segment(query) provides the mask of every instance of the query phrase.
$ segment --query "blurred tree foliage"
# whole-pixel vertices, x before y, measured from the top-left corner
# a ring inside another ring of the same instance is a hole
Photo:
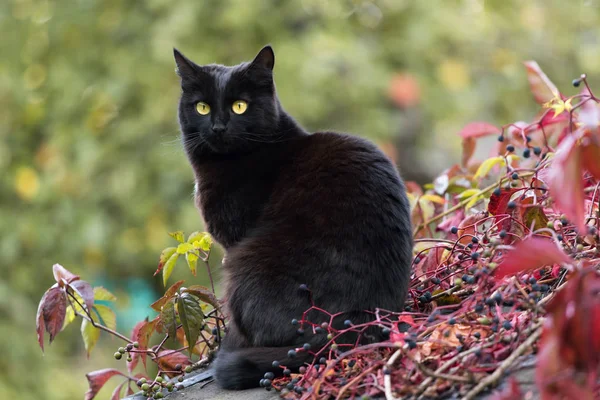
[[[534,58],[566,93],[571,79],[584,72],[596,80],[600,71],[600,0],[421,0],[300,0],[140,1],[116,0],[6,0],[0,2],[0,264],[3,279],[0,283],[0,361],[0,397],[24,399],[80,399],[85,389],[84,370],[113,365],[108,361],[117,343],[104,343],[88,363],[74,328],[72,341],[62,340],[50,346],[44,359],[36,346],[34,327],[35,306],[51,278],[51,265],[57,261],[95,283],[105,284],[120,295],[122,329],[129,327],[150,310],[142,307],[160,291],[159,280],[151,281],[159,251],[169,243],[167,232],[180,229],[189,232],[202,228],[192,201],[192,175],[178,141],[176,110],[179,88],[172,58],[173,45],[199,63],[237,63],[251,58],[264,43],[273,43],[276,53],[276,82],[284,106],[308,128],[345,130],[377,140],[398,162],[407,177],[425,179],[457,159],[460,142],[452,139],[464,124],[474,119],[497,123],[530,118],[535,106],[528,92],[522,61]],[[515,110],[531,111],[517,116]]]

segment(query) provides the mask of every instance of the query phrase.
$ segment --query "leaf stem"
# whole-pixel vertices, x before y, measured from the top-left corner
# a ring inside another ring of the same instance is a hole
[[[81,317],[89,322],[96,328],[104,331],[129,343],[133,343],[133,341],[125,336],[101,324],[95,322],[89,313],[89,312],[79,301],[74,295],[67,290],[68,296],[76,302],[85,312],[85,314],[82,314],[76,310],[76,309],[71,302],[71,306],[75,314],[76,315]]]

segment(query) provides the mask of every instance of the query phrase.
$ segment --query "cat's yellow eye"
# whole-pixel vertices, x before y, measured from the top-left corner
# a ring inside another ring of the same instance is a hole
[[[232,108],[233,112],[239,115],[239,114],[243,114],[247,109],[248,105],[247,102],[246,102],[242,100],[238,100],[233,103]]]
[[[206,115],[209,114],[210,110],[210,106],[207,104],[203,102],[200,102],[196,104],[196,109],[198,113],[202,115]]]

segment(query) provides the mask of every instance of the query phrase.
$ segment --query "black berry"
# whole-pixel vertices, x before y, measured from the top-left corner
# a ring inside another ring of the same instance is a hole
[[[274,379],[274,373],[270,372],[268,372],[264,374],[264,378],[267,379],[271,380]]]
[[[513,152],[515,149],[516,148],[512,145],[508,145],[506,149],[509,152]]]
[[[497,139],[499,142],[503,142],[504,141],[504,137],[503,135],[499,135],[497,138]]]
[[[501,194],[501,190],[500,188],[496,188],[493,192],[493,195],[498,196],[502,195]]]
[[[516,208],[516,204],[517,205],[515,201],[509,201],[507,205],[508,210],[509,209],[513,209]]]
[[[453,234],[457,234],[458,230],[458,228],[454,226],[451,228],[451,233]]]
[[[579,87],[581,83],[581,79],[579,78],[572,80],[572,85],[575,87]]]
[[[529,158],[531,154],[531,150],[528,148],[523,151],[523,157],[525,158]]]
[[[536,156],[539,156],[541,153],[541,148],[539,147],[535,147],[534,146],[533,151]]]
[[[295,358],[297,354],[295,350],[291,349],[293,350],[289,350],[288,353],[287,352],[289,358]]]

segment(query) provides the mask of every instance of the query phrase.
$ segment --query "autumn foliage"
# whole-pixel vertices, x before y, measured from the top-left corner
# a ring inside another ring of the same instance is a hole
[[[314,324],[305,317],[315,311],[336,318],[317,304],[289,323],[328,337],[324,349],[296,348],[291,352],[312,352],[315,360],[296,373],[281,366],[284,377],[267,376],[259,383],[268,390],[279,390],[283,398],[340,398],[368,396],[423,399],[459,394],[468,400],[496,386],[504,375],[526,355],[537,354],[536,384],[543,400],[600,398],[597,374],[600,361],[600,250],[600,101],[591,91],[585,74],[573,81],[577,93],[568,96],[560,92],[534,61],[524,63],[534,99],[542,108],[531,122],[520,121],[501,126],[480,122],[470,123],[458,134],[464,151],[460,163],[442,172],[432,183],[423,187],[407,181],[414,228],[415,248],[409,296],[403,314],[379,310],[373,313],[374,322],[354,326],[350,320],[341,331],[333,328],[331,323]],[[135,384],[154,399],[175,389],[168,378],[179,379],[193,367],[207,364],[218,348],[225,320],[213,290],[197,286],[184,287],[183,280],[174,284],[151,306],[160,314],[154,319],[139,322],[129,337],[115,332],[113,312],[97,300],[115,300],[104,288],[94,288],[59,265],[53,266],[56,283],[42,296],[37,317],[38,340],[43,350],[45,331],[51,340],[69,323],[81,316],[83,338],[89,354],[101,330],[117,336],[126,343],[117,353],[127,357],[127,373],[111,369],[88,373],[90,385],[86,400],[92,399],[105,382],[114,375],[125,378],[115,390],[114,399]],[[162,272],[165,285],[179,257],[184,257],[195,275],[197,261],[207,262],[211,244],[208,235],[194,232],[186,241],[182,233],[173,233],[177,246],[162,251],[157,272]],[[358,346],[338,344],[335,340],[351,330],[362,335],[369,329],[381,329],[388,341]],[[498,400],[523,398],[524,392],[514,378],[494,397]],[[491,136],[498,140],[484,161],[474,159],[478,139]],[[159,373],[152,378],[134,370],[141,360],[144,369],[149,358],[159,366]],[[169,337],[179,343],[173,350],[166,347]],[[149,345],[153,336],[159,340],[157,345]]]

